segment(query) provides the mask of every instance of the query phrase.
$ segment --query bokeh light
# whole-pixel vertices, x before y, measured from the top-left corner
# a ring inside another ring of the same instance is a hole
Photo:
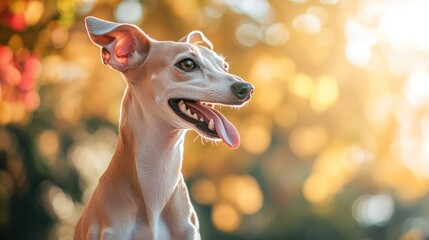
[[[293,21],[293,27],[297,30],[299,30],[308,33],[316,33],[320,31],[321,27],[321,22],[319,18],[315,15],[311,13],[306,13],[296,17]]]
[[[56,215],[61,219],[65,219],[69,218],[73,215],[74,211],[74,206],[73,202],[70,197],[65,194],[62,190],[57,187],[51,187],[53,188],[49,189],[48,194],[49,200]]]
[[[277,45],[281,45],[285,44],[288,40],[290,36],[289,30],[288,29],[284,24],[280,23],[274,23],[274,24],[270,26],[266,29],[264,37],[264,41],[269,44],[272,45],[276,46]]]
[[[220,190],[224,197],[236,206],[241,213],[246,214],[251,214],[255,213],[260,210],[262,206],[263,200],[262,194],[258,184],[253,177],[249,176],[236,176],[232,175],[224,178],[220,183]]]
[[[213,208],[212,215],[212,221],[215,226],[220,230],[224,231],[229,232],[233,231],[237,229],[241,221],[240,215],[239,214],[236,209],[234,209],[231,205],[223,203],[218,203],[220,204],[216,204]]]
[[[353,206],[353,215],[356,220],[361,224],[365,226],[384,226],[389,221],[392,216],[394,212],[394,203],[392,198],[388,195],[381,195],[369,196],[365,195],[358,198],[355,202]]]
[[[260,34],[261,36],[260,29],[256,25],[249,23],[245,23],[241,25],[236,29],[236,38],[238,42],[242,45],[246,47],[251,47],[258,43],[259,42]]]
[[[27,7],[25,11],[25,21],[29,26],[37,24],[42,16],[43,16],[44,9],[44,5],[43,2],[35,0],[36,1],[29,1]]]
[[[72,239],[74,226],[112,156],[118,134],[117,130],[123,92],[126,86],[120,74],[105,66],[100,60],[100,49],[92,44],[85,30],[84,18],[90,14],[107,20],[136,24],[156,40],[177,40],[193,30],[202,30],[230,65],[230,72],[255,85],[252,100],[241,109],[219,108],[240,131],[241,145],[232,151],[221,143],[205,142],[194,131],[187,134],[184,154],[183,173],[191,198],[199,217],[203,239],[427,239],[429,235],[429,170],[429,31],[427,27],[429,2],[425,0],[284,0],[206,0],[154,0],[148,1],[126,0],[6,0],[0,2],[0,239],[28,239],[38,235],[41,239]]]
[[[192,185],[191,189],[191,193],[194,199],[201,204],[212,204],[217,200],[218,196],[216,185],[211,181],[207,179],[200,179],[195,182]]]
[[[39,135],[38,140],[38,146],[40,150],[41,153],[47,156],[51,156],[56,154],[59,150],[59,138],[56,132],[52,130],[46,130]]]
[[[140,1],[134,0],[126,0],[128,1],[123,1],[118,5],[116,9],[115,14],[116,19],[120,22],[133,23],[135,24],[139,22],[143,17],[144,9]]]

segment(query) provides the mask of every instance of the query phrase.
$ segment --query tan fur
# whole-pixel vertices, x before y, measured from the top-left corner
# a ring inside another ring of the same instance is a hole
[[[187,36],[187,42],[159,42],[149,38],[140,30],[131,25],[123,25],[109,22],[90,17],[86,20],[89,34],[94,43],[106,49],[102,50],[103,62],[122,73],[128,85],[123,98],[118,138],[115,151],[109,166],[103,175],[75,229],[75,240],[88,239],[200,239],[198,219],[191,203],[181,171],[184,136],[188,129],[200,131],[176,115],[166,102],[171,98],[186,98],[191,96],[195,99],[216,103],[242,105],[245,101],[239,101],[231,92],[231,84],[242,80],[236,76],[229,74],[222,69],[222,60],[211,49],[195,45],[190,39],[209,41],[199,32],[190,34],[201,34],[201,37]],[[125,31],[137,35],[134,39],[140,39],[136,49],[124,60],[114,55],[117,47],[111,41],[112,37],[120,41]],[[187,74],[177,69],[173,64],[185,56],[199,58],[205,70],[201,73]]]

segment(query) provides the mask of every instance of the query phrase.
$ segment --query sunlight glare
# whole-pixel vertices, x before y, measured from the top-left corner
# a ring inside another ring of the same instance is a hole
[[[352,18],[349,18],[346,23],[344,31],[345,37],[347,41],[345,48],[345,53],[348,60],[353,64],[359,67],[366,67],[369,63],[371,59],[372,55],[372,48],[378,41],[376,32],[363,24],[356,19]]]
[[[427,104],[429,100],[429,73],[425,68],[421,67],[416,67],[418,68],[413,69],[408,79],[405,84],[405,95],[409,103],[416,107],[418,107],[424,104]]]
[[[386,9],[386,11],[381,17],[380,30],[388,41],[396,50],[404,52],[412,50],[417,51],[429,51],[429,28],[426,26],[429,21],[429,16],[428,12],[429,6],[429,1],[425,0],[415,0],[411,1],[405,0],[397,1],[389,4],[390,7]]]
[[[266,0],[224,0],[225,4],[229,5],[235,12],[243,13],[255,20],[262,23],[267,21],[270,17],[272,15],[272,11],[271,6]]]

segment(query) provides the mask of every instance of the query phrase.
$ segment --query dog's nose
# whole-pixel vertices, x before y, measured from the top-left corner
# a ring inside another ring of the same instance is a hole
[[[235,82],[231,87],[233,92],[237,97],[238,99],[243,100],[249,97],[252,92],[253,92],[254,88],[252,84],[245,82]]]

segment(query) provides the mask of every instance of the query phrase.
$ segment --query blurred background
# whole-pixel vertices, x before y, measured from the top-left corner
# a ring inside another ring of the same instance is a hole
[[[239,110],[222,110],[241,132],[242,144],[237,150],[230,150],[223,144],[201,144],[192,131],[187,136],[183,171],[200,220],[203,239],[391,239],[412,240],[429,239],[429,27],[429,1],[423,0],[148,0],[1,0],[0,9],[0,239],[72,239],[74,226],[112,154],[116,141],[120,102],[125,85],[120,74],[103,65],[100,60],[99,48],[91,43],[85,32],[83,17],[91,15],[113,21],[135,23],[157,40],[176,40],[196,29],[201,29],[230,64],[232,72],[253,83],[256,88],[253,99],[247,106]]]

